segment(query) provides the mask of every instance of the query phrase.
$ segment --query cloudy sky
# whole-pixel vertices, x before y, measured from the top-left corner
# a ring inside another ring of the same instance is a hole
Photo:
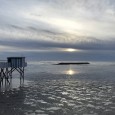
[[[30,60],[86,60],[115,61],[115,0],[0,0],[0,58],[4,58],[8,56],[26,56]]]

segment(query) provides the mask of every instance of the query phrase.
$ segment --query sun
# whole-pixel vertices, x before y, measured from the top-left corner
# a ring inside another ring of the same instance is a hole
[[[62,49],[61,50],[61,51],[68,52],[81,52],[83,50],[71,48],[64,48]]]
[[[67,49],[66,50],[66,51],[71,52],[75,52],[76,50],[77,49],[69,48]]]

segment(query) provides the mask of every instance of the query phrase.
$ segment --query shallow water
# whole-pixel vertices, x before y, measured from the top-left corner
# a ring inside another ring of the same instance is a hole
[[[14,73],[15,79],[13,77],[12,82],[12,84],[2,85],[1,84],[0,102],[0,115],[114,115],[115,113],[115,63],[92,63],[89,65],[51,65],[54,63],[58,63],[56,62],[40,62],[38,63],[33,63],[29,64],[25,71],[25,78],[24,83],[19,81],[20,80],[17,73]],[[7,87],[9,86],[10,88]]]

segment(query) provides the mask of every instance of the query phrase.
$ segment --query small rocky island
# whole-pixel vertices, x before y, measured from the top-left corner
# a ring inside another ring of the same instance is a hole
[[[91,64],[88,62],[63,62],[55,64],[56,65],[78,65],[87,64]]]

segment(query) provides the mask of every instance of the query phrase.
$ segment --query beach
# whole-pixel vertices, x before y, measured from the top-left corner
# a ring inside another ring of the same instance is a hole
[[[111,62],[92,62],[88,65],[52,65],[58,62],[31,62],[25,70],[25,79],[20,81],[20,79],[18,73],[14,73],[12,80],[9,82],[13,82],[10,84],[4,82],[3,86],[1,83],[0,102],[0,115],[114,115],[115,113],[115,63]]]

